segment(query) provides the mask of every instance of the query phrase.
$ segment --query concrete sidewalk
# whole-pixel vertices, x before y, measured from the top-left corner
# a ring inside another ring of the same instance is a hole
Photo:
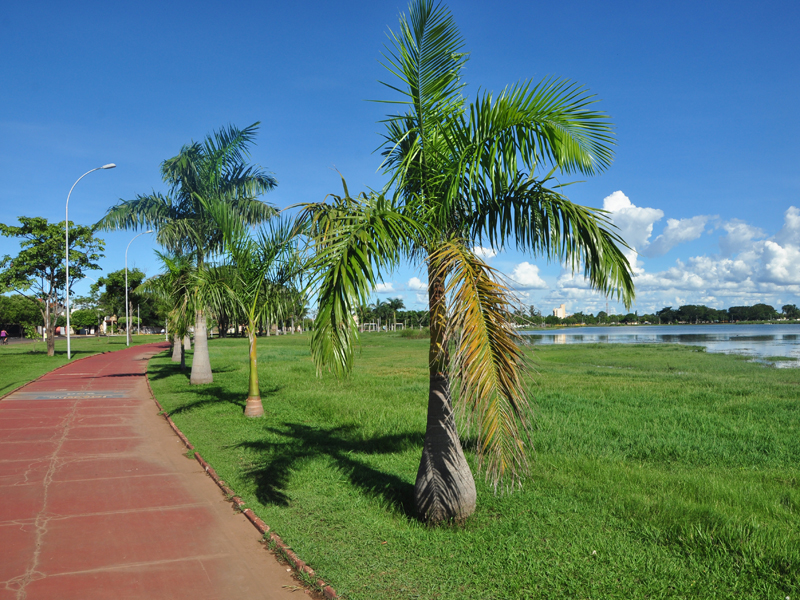
[[[76,361],[27,385],[0,402],[0,600],[189,599],[280,599],[308,597],[283,566],[259,544],[260,535],[241,514],[237,514],[195,460],[187,459],[184,446],[160,415],[145,384],[146,360],[168,346],[164,343],[133,347]]]

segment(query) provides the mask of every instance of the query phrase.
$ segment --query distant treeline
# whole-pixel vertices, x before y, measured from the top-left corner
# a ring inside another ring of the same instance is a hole
[[[533,324],[537,325],[546,324],[550,325],[563,324],[567,325],[588,324],[636,324],[707,323],[720,323],[750,321],[769,321],[781,319],[800,319],[800,309],[794,304],[784,305],[779,313],[773,306],[765,304],[756,304],[752,306],[734,306],[727,309],[716,309],[701,305],[684,305],[675,309],[670,306],[651,314],[630,313],[626,314],[611,314],[601,311],[595,315],[579,312],[562,319],[553,315],[544,316],[533,306],[516,309],[515,319],[518,325]]]

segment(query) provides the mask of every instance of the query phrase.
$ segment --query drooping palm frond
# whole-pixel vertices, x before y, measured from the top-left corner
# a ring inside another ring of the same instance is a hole
[[[356,198],[350,197],[343,178],[344,196],[331,195],[332,203],[305,204],[298,218],[297,228],[308,238],[312,253],[308,268],[310,275],[309,288],[316,290],[319,308],[311,339],[312,353],[318,372],[326,366],[338,375],[346,375],[352,367],[354,344],[357,337],[356,309],[361,304],[365,304],[384,272],[394,267],[421,238],[419,227],[411,220],[400,213],[395,202],[381,195],[361,195]]]
[[[513,294],[500,281],[495,271],[472,253],[462,240],[450,240],[439,247],[429,256],[435,276],[446,281],[445,294],[449,299],[446,343],[455,342],[455,351],[452,356],[454,375],[460,377],[460,391],[456,410],[477,435],[477,455],[480,466],[497,491],[498,486],[510,489],[529,471],[526,444],[529,440],[530,409],[524,384],[526,365],[520,337],[512,328],[509,310],[513,302]]]
[[[581,269],[593,288],[608,296],[615,296],[630,307],[635,295],[631,267],[621,248],[628,248],[605,211],[574,204],[557,191],[544,187],[546,182],[528,178],[519,173],[512,181],[476,181],[467,205],[461,210],[471,238],[496,248],[514,245],[519,249],[547,259],[564,261],[574,272]]]
[[[170,255],[156,251],[157,256],[161,262],[163,269],[161,273],[144,281],[137,289],[151,293],[161,299],[170,307],[168,313],[169,329],[181,338],[187,334],[194,317],[194,296],[192,292],[192,287],[194,280],[195,265],[191,257],[186,255]]]

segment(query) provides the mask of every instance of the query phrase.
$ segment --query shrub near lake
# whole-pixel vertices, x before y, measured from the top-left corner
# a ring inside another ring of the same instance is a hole
[[[394,334],[365,334],[352,376],[344,381],[315,377],[306,335],[263,338],[259,346],[259,374],[266,416],[250,420],[241,415],[247,395],[248,367],[245,339],[213,340],[210,344],[215,384],[193,387],[166,354],[152,359],[149,372],[156,397],[205,458],[260,517],[346,599],[575,598],[783,598],[800,594],[800,370],[770,368],[733,356],[708,354],[683,346],[574,345],[541,347],[533,353],[534,374],[530,389],[535,421],[532,476],[512,495],[497,495],[479,478],[477,511],[463,526],[425,527],[413,515],[412,495],[425,427],[427,384],[427,340],[403,338]]]

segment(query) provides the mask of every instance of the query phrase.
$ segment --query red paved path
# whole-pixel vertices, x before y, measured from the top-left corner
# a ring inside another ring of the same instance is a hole
[[[91,357],[66,366],[21,389],[0,402],[0,600],[79,599],[270,599],[307,597],[303,591],[291,592],[298,583],[258,542],[260,536],[242,515],[235,514],[217,487],[194,460],[187,460],[184,447],[157,411],[144,380],[147,360],[166,346],[153,344]]]

